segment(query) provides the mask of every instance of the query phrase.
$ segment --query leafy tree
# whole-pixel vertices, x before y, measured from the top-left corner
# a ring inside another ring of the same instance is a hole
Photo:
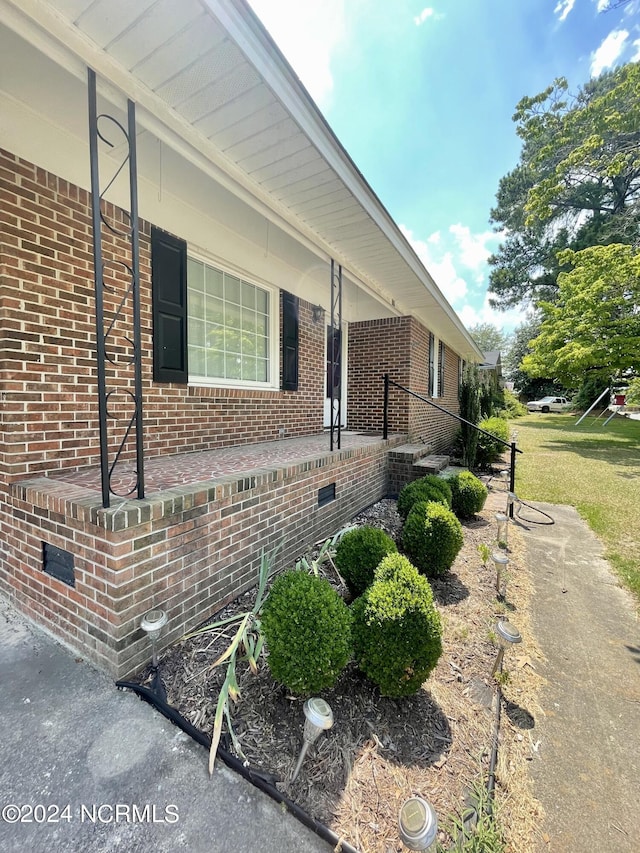
[[[468,365],[465,369],[459,388],[459,415],[471,424],[477,425],[480,418],[480,383],[477,368],[473,365]],[[475,461],[478,439],[478,431],[464,422],[461,426],[461,436],[463,451],[463,460],[465,465],[471,469]]]
[[[511,339],[510,345],[506,350],[503,364],[506,378],[514,383],[515,390],[527,399],[538,399],[546,395],[558,394],[563,392],[563,387],[551,377],[532,377],[522,369],[522,362],[525,356],[530,352],[529,345],[540,333],[541,323],[540,314],[531,316],[516,328]]]
[[[535,377],[553,376],[565,385],[579,385],[587,374],[604,380],[630,372],[637,372],[640,366],[640,253],[627,245],[613,244],[605,246],[595,246],[578,252],[564,251],[561,261],[573,268],[559,276],[559,290],[556,302],[541,302],[542,322],[539,335],[531,342],[531,353],[525,356],[522,363],[525,371]]]
[[[490,213],[496,229],[506,231],[506,238],[496,254],[489,259],[492,270],[490,284],[493,306],[505,308],[524,302],[552,301],[558,294],[558,275],[569,270],[567,248],[577,251],[593,245],[634,242],[637,238],[640,219],[640,64],[635,62],[603,74],[582,87],[576,96],[569,95],[567,80],[560,78],[539,95],[522,98],[513,117],[523,144],[519,164],[500,181],[496,206]]]
[[[469,328],[469,331],[482,352],[499,351],[504,350],[509,341],[509,335],[505,333],[502,329],[490,323],[480,323]]]

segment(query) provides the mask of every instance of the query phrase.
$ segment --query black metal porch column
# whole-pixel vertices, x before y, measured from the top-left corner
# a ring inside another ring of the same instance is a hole
[[[135,104],[128,99],[127,129],[113,116],[97,113],[96,73],[88,68],[88,99],[96,328],[96,345],[102,500],[103,507],[109,507],[111,493],[125,498],[136,492],[138,498],[144,498],[142,382],[139,277],[139,240]],[[101,123],[121,134],[126,145],[126,154],[101,192],[100,186],[99,139],[110,148],[115,147],[101,128]],[[128,163],[129,178],[129,212],[124,214],[124,225],[108,213],[109,209],[103,198]],[[123,451],[132,446],[135,456],[135,470],[132,486],[125,491],[112,489],[112,477]],[[105,262],[103,248],[103,226],[112,237],[110,251],[112,259]],[[128,260],[115,260],[115,252],[129,254]],[[109,456],[110,445],[115,447],[111,463]]]
[[[331,392],[330,409],[330,450],[340,449],[341,445],[342,358],[342,265],[336,265],[331,258],[331,302],[330,325],[331,330],[330,339],[331,350],[330,373],[330,388]]]

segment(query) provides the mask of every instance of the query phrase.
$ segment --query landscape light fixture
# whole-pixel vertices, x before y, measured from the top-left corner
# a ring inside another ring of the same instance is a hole
[[[303,733],[303,745],[294,771],[291,779],[292,783],[297,777],[308,749],[310,745],[314,743],[322,732],[331,728],[334,722],[332,709],[326,701],[321,698],[310,698],[304,704],[303,709],[305,716],[305,721]]]
[[[502,671],[503,660],[505,649],[512,645],[522,642],[522,638],[520,632],[511,623],[506,620],[499,620],[496,626],[496,633],[498,637],[499,649],[491,675],[492,679],[497,673]]]
[[[501,513],[495,513],[495,519],[497,527],[497,533],[496,535],[498,544],[507,546],[508,542],[508,515]]]
[[[509,481],[510,477],[510,470],[508,469],[502,469],[499,473],[499,475],[502,481],[506,483]]]
[[[414,796],[404,802],[399,812],[399,831],[402,842],[411,850],[420,851],[430,848],[436,839],[437,833],[437,816],[432,804],[420,797]]]
[[[152,646],[152,664],[155,669],[158,665],[157,650],[157,644],[162,632],[163,627],[167,624],[168,620],[167,614],[162,609],[156,609],[147,612],[143,617],[140,624],[140,628],[147,634]]]
[[[498,597],[503,597],[506,592],[506,571],[509,561],[508,557],[503,553],[495,550],[492,554],[492,558],[496,571],[496,590]]]
[[[514,511],[513,510],[514,505],[520,504],[520,501],[517,496],[514,492],[508,491],[507,494],[506,513],[509,517],[513,518]]]

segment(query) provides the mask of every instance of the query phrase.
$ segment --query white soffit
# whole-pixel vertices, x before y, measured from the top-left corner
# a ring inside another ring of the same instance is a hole
[[[170,127],[222,169],[258,199],[401,312],[413,313],[463,357],[478,358],[477,347],[381,203],[345,152],[293,72],[244,0],[0,0],[0,7],[25,17],[55,38],[141,106],[143,110]]]

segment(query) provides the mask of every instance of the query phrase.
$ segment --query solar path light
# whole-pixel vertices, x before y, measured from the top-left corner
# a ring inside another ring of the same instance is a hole
[[[502,671],[505,649],[522,641],[521,633],[510,623],[506,620],[499,620],[496,626],[496,633],[498,637],[499,647],[498,653],[492,670],[491,677],[495,677],[497,673]]]
[[[437,837],[437,816],[432,804],[420,797],[414,796],[404,802],[399,812],[399,833],[403,842],[410,850],[419,851],[426,850],[432,846]]]
[[[504,597],[506,590],[506,571],[509,561],[508,557],[503,553],[499,551],[494,551],[492,554],[492,558],[496,571],[496,592],[498,597]]]
[[[334,722],[332,710],[327,702],[321,698],[310,698],[304,704],[303,709],[305,716],[305,721],[303,733],[303,745],[294,771],[291,779],[292,783],[297,777],[307,752],[310,745],[314,743],[322,732],[331,728]]]
[[[162,632],[163,627],[167,624],[168,620],[167,614],[162,609],[155,609],[147,612],[143,617],[140,624],[140,628],[147,634],[152,646],[152,664],[155,669],[158,665],[157,648],[157,644]]]
[[[506,546],[508,542],[508,515],[501,513],[495,513],[495,519],[497,527],[497,533],[496,538],[499,545],[503,544]]]

